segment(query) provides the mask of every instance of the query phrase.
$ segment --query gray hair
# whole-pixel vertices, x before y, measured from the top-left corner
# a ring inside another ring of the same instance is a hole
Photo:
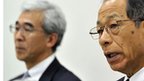
[[[33,1],[29,0],[31,1],[26,1],[22,6],[22,10],[25,11],[29,11],[38,10],[42,11],[42,12],[44,15],[43,24],[43,28],[44,30],[47,34],[56,33],[58,34],[58,40],[55,45],[52,49],[53,49],[53,52],[55,52],[57,47],[61,44],[62,39],[66,28],[66,21],[64,15],[59,7],[51,3],[50,3],[46,0],[35,0]]]

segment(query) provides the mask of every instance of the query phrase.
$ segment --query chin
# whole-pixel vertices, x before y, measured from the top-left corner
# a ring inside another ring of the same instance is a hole
[[[25,54],[17,54],[17,59],[23,61],[24,61],[26,57]]]
[[[127,71],[128,65],[128,60],[124,58],[123,58],[117,62],[109,63],[110,66],[112,70],[117,71],[124,73]]]
[[[119,71],[120,72],[125,73],[126,69],[126,68],[125,64],[120,63],[116,64],[110,65],[111,69],[115,71]]]
[[[24,58],[22,57],[17,57],[18,60],[23,61],[24,61]]]

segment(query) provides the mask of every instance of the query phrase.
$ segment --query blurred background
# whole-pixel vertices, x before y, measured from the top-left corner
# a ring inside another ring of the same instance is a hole
[[[115,81],[121,77],[124,75],[114,71],[112,71],[104,56],[100,47],[97,40],[93,40],[89,34],[89,30],[96,25],[98,11],[101,4],[103,0],[48,0],[51,2],[59,6],[65,14],[67,22],[67,28],[63,41],[56,54],[61,63],[79,77],[80,77],[82,81]],[[14,24],[18,17],[20,13],[21,9],[21,4],[26,0],[4,0],[4,81],[7,81],[12,78],[20,74],[21,73],[26,71],[26,68],[24,62],[17,60],[15,53],[15,49],[14,42],[13,34],[9,32],[9,26],[10,24]]]

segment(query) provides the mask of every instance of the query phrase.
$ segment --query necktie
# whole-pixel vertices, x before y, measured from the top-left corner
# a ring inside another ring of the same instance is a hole
[[[24,73],[24,74],[22,78],[22,80],[24,80],[29,77],[30,77],[29,73],[28,72]]]
[[[128,81],[129,81],[129,79],[125,80]]]

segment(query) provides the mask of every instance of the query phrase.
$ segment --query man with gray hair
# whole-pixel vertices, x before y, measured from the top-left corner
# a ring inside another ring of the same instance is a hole
[[[80,81],[80,79],[71,72],[61,65],[56,58],[54,54],[54,53],[59,45],[60,45],[65,31],[66,25],[66,21],[63,14],[60,9],[56,6],[52,4],[45,0],[37,0],[33,1],[29,1],[25,2],[22,6],[22,12],[19,17],[15,24],[16,25],[10,25],[10,28],[11,32],[14,32],[15,44],[16,51],[16,55],[18,59],[25,62],[27,69],[28,70],[24,73],[10,80],[11,81],[16,81],[14,80],[23,81]]]

